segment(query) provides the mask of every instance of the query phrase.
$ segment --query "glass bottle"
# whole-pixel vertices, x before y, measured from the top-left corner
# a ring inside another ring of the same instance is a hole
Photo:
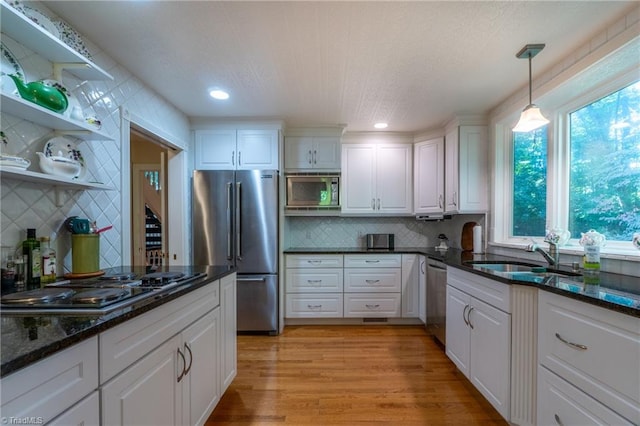
[[[27,231],[27,239],[22,243],[23,255],[25,258],[25,282],[27,290],[32,290],[40,288],[41,270],[41,258],[40,243],[36,238],[36,230],[30,227]]]
[[[42,272],[40,282],[43,287],[47,284],[56,282],[57,273],[56,264],[56,252],[50,246],[50,237],[40,237],[41,254],[42,258]]]
[[[14,274],[15,280],[14,279],[15,286],[15,292],[26,291],[25,276],[25,263],[23,255],[17,255],[14,262],[15,266],[15,276]]]
[[[1,287],[0,294],[7,294],[15,292],[15,262],[12,255],[10,253],[7,257],[6,263],[2,269],[1,282]]]

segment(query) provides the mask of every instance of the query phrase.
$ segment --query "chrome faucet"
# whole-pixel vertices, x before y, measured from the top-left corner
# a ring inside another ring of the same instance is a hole
[[[526,250],[529,252],[538,252],[543,256],[550,266],[559,266],[559,252],[557,244],[548,240],[544,240],[549,244],[549,248],[548,252],[546,251],[535,243],[528,245]]]

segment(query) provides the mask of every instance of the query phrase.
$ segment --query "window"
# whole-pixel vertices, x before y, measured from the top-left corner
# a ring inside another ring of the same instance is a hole
[[[547,167],[547,126],[527,133],[514,133],[513,148],[513,183],[512,194],[513,198],[512,225],[512,236],[521,236],[544,235],[546,219]]]
[[[587,105],[569,114],[570,173],[569,184],[568,229],[584,232],[592,228],[606,235],[608,240],[619,241],[631,241],[633,233],[640,230],[640,81],[626,87]]]

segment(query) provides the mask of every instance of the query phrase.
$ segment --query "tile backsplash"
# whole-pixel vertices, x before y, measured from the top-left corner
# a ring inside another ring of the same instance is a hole
[[[52,185],[28,182],[3,177],[0,183],[1,205],[0,232],[3,259],[26,238],[26,228],[36,228],[38,236],[52,236],[51,246],[57,250],[59,272],[64,273],[71,271],[71,237],[62,225],[66,218],[74,215],[95,220],[99,226],[114,225],[113,229],[102,234],[100,244],[100,267],[104,268],[129,262],[121,257],[123,220],[130,221],[122,216],[122,196],[129,193],[129,188],[121,188],[122,172],[121,108],[125,108],[131,113],[170,135],[176,135],[176,140],[188,141],[189,123],[186,116],[112,59],[85,37],[84,42],[92,56],[92,61],[113,76],[114,80],[98,81],[81,81],[64,71],[62,83],[78,101],[85,115],[95,115],[100,119],[103,131],[115,139],[83,141],[68,135],[63,135],[75,142],[86,163],[86,180],[102,182],[113,190],[55,190]],[[28,170],[39,172],[37,152],[42,151],[46,142],[56,135],[53,130],[1,112],[0,125],[9,143],[1,148],[3,153],[20,156],[32,161]],[[53,78],[52,63],[23,46],[16,40],[1,34],[2,45],[10,51],[22,67],[26,82]],[[40,3],[28,3],[49,16],[55,16]],[[7,86],[6,78],[2,80],[4,94]]]

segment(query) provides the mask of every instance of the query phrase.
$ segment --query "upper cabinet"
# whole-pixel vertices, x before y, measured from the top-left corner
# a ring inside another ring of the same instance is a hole
[[[333,170],[340,170],[341,164],[340,158],[341,146],[339,137],[327,136],[287,136],[285,139],[284,165],[285,163],[285,170],[296,171],[305,171],[312,170],[317,171],[324,170],[328,171]]]
[[[488,211],[488,203],[487,139],[487,127],[483,125],[457,125],[447,129],[445,140],[445,213],[479,213]]]
[[[195,130],[195,168],[202,170],[248,170],[252,169],[279,170],[279,131],[274,129],[258,130],[232,129],[222,128],[219,129]]]
[[[444,210],[444,183],[445,171],[444,138],[440,137],[416,143],[414,146],[414,212],[417,214],[442,214]]]
[[[412,202],[413,197],[412,188],[412,144],[366,144],[342,144],[342,194],[341,205],[343,214],[379,215],[384,214],[412,214]]]

